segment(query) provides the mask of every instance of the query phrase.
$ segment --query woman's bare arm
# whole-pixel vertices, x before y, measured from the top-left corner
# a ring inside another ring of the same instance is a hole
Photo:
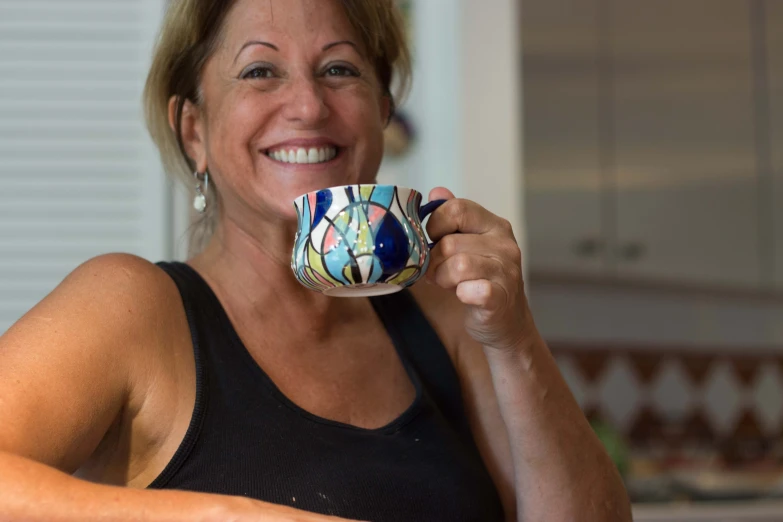
[[[619,473],[590,427],[562,377],[548,348],[536,328],[524,291],[522,254],[510,223],[470,200],[458,199],[447,189],[438,186],[430,192],[430,200],[448,199],[430,218],[426,228],[432,240],[437,241],[426,276],[442,297],[429,305],[430,313],[437,312],[440,331],[445,335],[463,385],[467,410],[480,448],[501,486],[508,484],[512,466],[517,518],[524,521],[629,522],[631,517],[630,503]]]
[[[465,307],[450,293],[432,285],[422,285],[415,288],[414,294],[451,353],[461,382],[466,410],[478,448],[498,488],[509,521],[627,522],[631,520],[630,503],[619,474],[592,430],[562,377],[544,341],[536,333],[522,351],[506,352],[485,349],[464,332]]]
[[[0,452],[0,520],[12,522],[124,522],[129,521],[166,522],[335,522],[343,519],[310,513],[287,507],[240,497],[171,490],[145,490],[96,484],[77,479],[46,465],[8,453]]]
[[[143,521],[315,521],[335,519],[244,498],[175,491],[157,491],[96,484],[70,476],[89,459],[122,410],[135,407],[134,397],[142,397],[149,390],[150,368],[156,350],[171,344],[170,310],[181,305],[167,275],[149,262],[128,255],[111,255],[93,259],[75,270],[64,282],[0,338],[0,520],[34,522]]]
[[[50,294],[25,315],[0,338],[0,450],[26,457],[71,473],[77,470],[91,455],[124,406],[128,405],[133,388],[141,380],[133,372],[163,338],[165,330],[157,327],[155,318],[161,293],[154,266],[134,256],[112,255],[94,259],[77,268]]]

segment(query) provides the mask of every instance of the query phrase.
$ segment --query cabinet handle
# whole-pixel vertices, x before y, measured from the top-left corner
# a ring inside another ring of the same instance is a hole
[[[632,262],[638,261],[645,255],[646,251],[645,246],[638,242],[631,242],[621,245],[618,249],[618,255],[622,260]]]
[[[575,242],[573,249],[576,255],[581,258],[592,258],[599,254],[604,248],[604,243],[602,240],[594,238],[586,238]]]

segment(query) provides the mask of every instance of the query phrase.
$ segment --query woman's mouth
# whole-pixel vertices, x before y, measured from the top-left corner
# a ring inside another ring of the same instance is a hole
[[[338,155],[339,151],[338,147],[328,146],[323,147],[314,147],[310,148],[300,147],[285,147],[270,149],[266,151],[266,155],[272,159],[281,163],[304,164],[313,164],[324,163],[332,160]]]

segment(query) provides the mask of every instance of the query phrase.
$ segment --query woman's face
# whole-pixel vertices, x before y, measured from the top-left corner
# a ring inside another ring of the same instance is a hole
[[[258,212],[273,219],[295,219],[292,200],[306,192],[329,186],[374,182],[383,154],[383,128],[388,115],[389,101],[382,93],[374,68],[338,0],[238,0],[226,18],[221,44],[205,66],[202,75],[203,104],[193,121],[195,140],[192,150],[209,170],[220,190],[225,212]]]

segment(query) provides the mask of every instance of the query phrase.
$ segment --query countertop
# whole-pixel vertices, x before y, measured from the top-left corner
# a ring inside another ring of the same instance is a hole
[[[783,522],[783,500],[756,500],[754,501],[719,502],[691,503],[678,502],[666,504],[637,504],[633,505],[634,522],[641,522],[748,522]]]

